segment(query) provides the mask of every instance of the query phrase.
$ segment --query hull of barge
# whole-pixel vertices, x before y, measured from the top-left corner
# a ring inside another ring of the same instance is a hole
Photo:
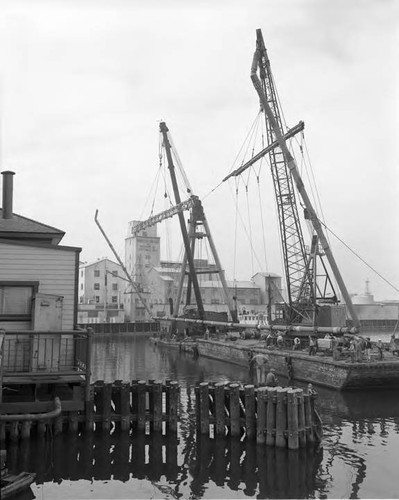
[[[249,361],[252,356],[258,354],[264,355],[267,369],[274,368],[277,374],[283,376],[289,376],[289,370],[293,379],[338,390],[393,388],[399,388],[399,358],[392,357],[388,360],[367,362],[336,361],[329,357],[316,355],[310,357],[307,353],[284,350],[275,350],[252,346],[247,346],[233,342],[226,342],[197,339],[197,345],[198,355],[214,359],[223,360],[243,366],[249,367]]]

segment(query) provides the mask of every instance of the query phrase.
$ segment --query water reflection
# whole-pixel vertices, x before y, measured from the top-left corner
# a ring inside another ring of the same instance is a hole
[[[53,438],[10,444],[8,452],[10,470],[17,472],[22,470],[36,472],[38,484],[59,483],[60,496],[68,498],[68,481],[86,481],[133,483],[133,479],[140,480],[163,498],[241,498],[245,497],[270,498],[394,498],[397,494],[397,475],[395,461],[399,447],[399,391],[389,391],[342,393],[319,388],[317,406],[324,423],[323,449],[294,451],[271,449],[240,441],[222,438],[212,439],[196,435],[194,383],[201,381],[238,381],[245,384],[250,381],[249,370],[219,361],[193,357],[151,345],[146,336],[118,336],[118,338],[103,337],[95,339],[93,363],[94,379],[104,381],[143,379],[176,379],[181,387],[179,432],[176,437],[127,435],[115,430],[109,435],[98,430],[92,434],[79,435],[67,434]],[[90,497],[86,486],[82,485],[82,497]]]
[[[9,466],[12,471],[23,467],[27,470],[35,470],[37,474],[36,484],[52,481],[58,483],[64,480],[127,481],[131,478],[146,479],[162,491],[173,492],[175,498],[187,495],[186,481],[190,480],[189,488],[190,496],[201,497],[214,486],[233,491],[242,490],[245,495],[252,496],[257,493],[258,498],[305,498],[314,494],[316,473],[322,461],[322,450],[309,452],[309,450],[291,451],[268,448],[251,443],[244,443],[237,439],[212,439],[199,436],[183,454],[179,454],[179,439],[175,437],[141,435],[132,437],[118,432],[111,434],[98,433],[78,435],[62,435],[50,440],[40,440],[10,445],[10,455]]]

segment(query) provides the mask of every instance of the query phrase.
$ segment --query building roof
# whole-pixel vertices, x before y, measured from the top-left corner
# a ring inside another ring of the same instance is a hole
[[[252,276],[253,279],[256,276],[261,275],[259,276],[274,278],[281,278],[281,275],[269,272],[259,272]]]
[[[102,258],[99,258],[94,261],[90,262],[81,262],[79,266],[80,268],[84,268],[92,266],[100,263],[104,261],[107,261],[121,268],[122,266],[118,263],[106,257]]]
[[[3,209],[0,208],[0,238],[11,238],[26,239],[30,238],[37,239],[51,239],[54,244],[58,244],[66,233],[53,227],[19,215],[14,213],[12,219],[3,219]]]

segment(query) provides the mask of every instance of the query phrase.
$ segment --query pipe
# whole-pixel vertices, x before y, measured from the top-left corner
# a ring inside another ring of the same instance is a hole
[[[62,409],[61,404],[59,397],[54,397],[54,409],[46,413],[28,414],[8,414],[0,415],[0,421],[9,421],[7,422],[14,421],[36,421],[49,419],[57,417],[61,414]]]
[[[154,320],[161,321],[179,321],[186,323],[203,324],[213,326],[223,326],[235,329],[254,329],[272,331],[286,331],[302,333],[317,333],[348,334],[358,334],[358,329],[354,327],[350,328],[346,327],[319,327],[310,325],[308,326],[280,325],[252,325],[229,322],[219,322],[215,321],[184,318],[174,317],[176,318],[164,317],[155,317]]]
[[[13,177],[15,173],[11,171],[4,171],[0,173],[3,175],[3,203],[2,207],[3,211],[3,219],[13,219]]]

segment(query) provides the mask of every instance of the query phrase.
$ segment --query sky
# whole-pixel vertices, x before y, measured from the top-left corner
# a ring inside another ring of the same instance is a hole
[[[159,121],[166,121],[194,192],[200,196],[227,277],[248,280],[257,271],[282,272],[276,221],[268,221],[275,211],[272,188],[264,188],[263,204],[268,245],[267,269],[249,257],[248,242],[236,232],[235,185],[219,184],[231,169],[239,149],[258,111],[259,103],[249,77],[257,27],[262,30],[287,123],[292,126],[303,119],[307,145],[326,224],[365,261],[394,286],[381,279],[337,240],[330,239],[334,254],[350,293],[364,293],[366,278],[376,299],[399,299],[399,180],[397,136],[399,131],[398,76],[398,7],[394,0],[225,0],[182,1],[95,0],[2,0],[0,9],[1,117],[1,169],[17,172],[14,181],[14,212],[66,231],[62,244],[82,248],[81,260],[89,261],[112,254],[93,220],[97,208],[101,223],[119,253],[123,255],[128,221],[149,217],[144,210],[159,166]],[[255,211],[260,201],[251,193],[251,210]],[[254,237],[259,239],[261,230],[252,225]]]

